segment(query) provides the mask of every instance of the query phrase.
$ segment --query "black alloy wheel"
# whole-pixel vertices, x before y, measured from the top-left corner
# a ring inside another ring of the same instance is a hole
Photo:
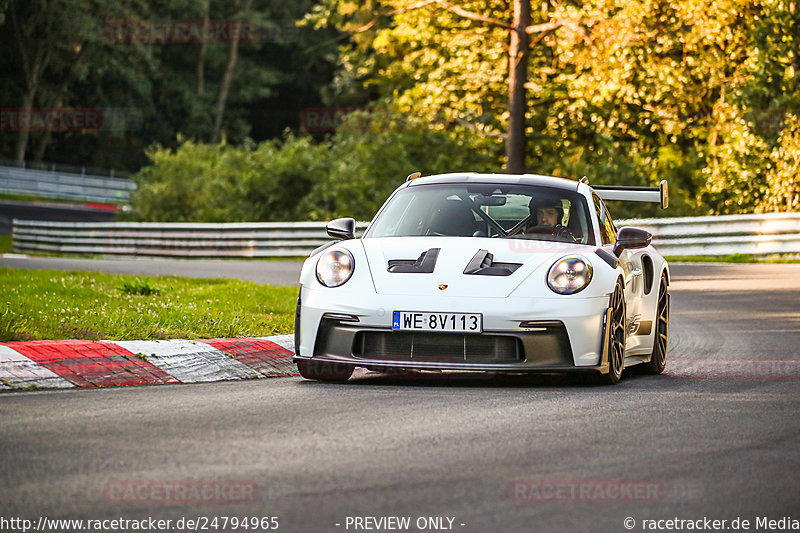
[[[608,342],[605,348],[608,359],[608,373],[602,375],[601,382],[612,385],[618,383],[621,378],[622,372],[624,365],[624,356],[626,340],[626,325],[625,302],[623,286],[621,280],[618,280],[611,296],[610,303],[611,312],[610,329],[608,333]]]
[[[661,374],[665,368],[667,355],[669,327],[670,298],[667,285],[666,276],[662,274],[660,282],[656,315],[655,332],[655,339],[650,361],[642,367],[646,374]]]

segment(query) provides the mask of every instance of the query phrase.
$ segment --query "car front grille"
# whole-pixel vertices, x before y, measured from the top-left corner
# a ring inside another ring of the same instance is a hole
[[[487,363],[518,362],[524,359],[524,352],[519,339],[511,336],[491,335],[470,335],[439,333],[398,332],[376,331],[361,331],[356,334],[353,345],[353,355],[359,358],[398,361],[399,360],[410,361]]]

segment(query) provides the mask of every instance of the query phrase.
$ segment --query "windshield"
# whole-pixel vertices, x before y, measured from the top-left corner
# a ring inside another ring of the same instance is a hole
[[[440,184],[411,186],[398,191],[376,217],[364,238],[412,236],[453,236],[531,239],[583,244],[594,244],[587,204],[583,196],[573,191],[539,186],[483,184]]]

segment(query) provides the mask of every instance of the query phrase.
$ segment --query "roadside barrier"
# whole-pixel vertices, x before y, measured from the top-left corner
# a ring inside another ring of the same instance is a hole
[[[253,257],[299,257],[308,255],[313,249],[330,241],[323,222],[217,223],[64,222],[13,220],[13,251],[21,252],[186,258]],[[672,256],[702,255],[723,256],[737,253],[759,255],[787,253],[800,253],[800,213],[618,220],[617,228],[627,225],[645,229],[653,234],[653,243],[662,254]],[[358,222],[355,234],[360,235],[367,228],[368,222]]]
[[[663,255],[674,256],[706,255],[713,256],[724,256],[734,254],[763,255],[791,253],[800,253],[800,213],[771,213],[767,214],[707,216],[699,217],[661,218],[621,220],[616,222],[617,227],[628,225],[645,229],[653,234],[653,243]]]
[[[113,223],[28,221],[15,219],[13,223],[12,240],[13,252],[52,252],[59,253],[184,258],[257,257],[296,257],[308,255],[313,249],[330,241],[325,229],[325,223],[317,222],[235,223],[133,223],[127,222]],[[357,223],[357,235],[362,234],[368,223]]]
[[[114,204],[129,203],[131,192],[137,188],[136,182],[129,179],[63,172],[28,169],[16,167],[0,166],[0,192],[8,194],[45,198],[75,200]]]

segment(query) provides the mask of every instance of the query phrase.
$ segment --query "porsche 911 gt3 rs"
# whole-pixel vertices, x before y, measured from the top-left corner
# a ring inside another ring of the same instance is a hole
[[[302,377],[316,380],[347,381],[356,366],[374,370],[514,372],[589,372],[610,385],[618,382],[625,368],[635,365],[654,375],[663,372],[666,362],[670,304],[668,263],[651,245],[651,233],[627,226],[617,230],[603,200],[658,202],[667,207],[667,187],[664,181],[657,187],[590,186],[586,179],[575,181],[547,176],[459,173],[420,177],[416,172],[392,193],[359,239],[355,235],[355,222],[351,217],[330,221],[326,232],[336,240],[315,250],[302,266],[295,324],[295,362]]]

